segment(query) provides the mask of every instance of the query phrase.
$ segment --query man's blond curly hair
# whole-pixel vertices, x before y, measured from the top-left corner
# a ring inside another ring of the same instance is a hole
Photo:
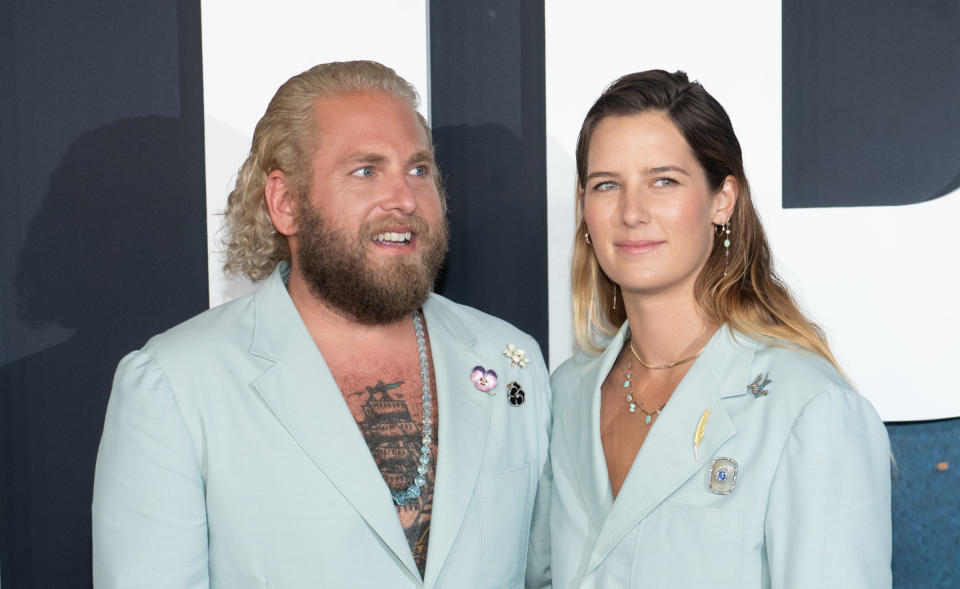
[[[225,219],[226,273],[245,275],[253,281],[260,281],[269,276],[279,262],[290,260],[290,253],[285,236],[276,231],[269,215],[265,197],[265,186],[268,175],[275,170],[281,170],[299,197],[304,199],[309,190],[311,162],[318,140],[316,115],[314,105],[318,99],[356,92],[373,91],[395,96],[408,104],[425,130],[432,152],[433,146],[429,126],[418,110],[419,98],[415,89],[392,69],[371,60],[321,64],[291,78],[279,88],[255,128],[250,153],[238,172],[235,187],[228,197]],[[445,201],[439,171],[434,171],[440,198]]]

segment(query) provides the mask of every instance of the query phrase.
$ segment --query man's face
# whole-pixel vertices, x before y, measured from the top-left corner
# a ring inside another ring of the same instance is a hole
[[[363,92],[322,99],[316,102],[319,141],[313,160],[311,187],[297,218],[296,252],[299,268],[314,295],[353,319],[369,325],[394,322],[421,305],[430,291],[447,249],[447,228],[435,179],[435,167],[428,139],[411,108],[399,98],[376,92]]]

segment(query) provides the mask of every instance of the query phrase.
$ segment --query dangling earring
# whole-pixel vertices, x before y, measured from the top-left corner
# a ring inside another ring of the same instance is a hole
[[[592,246],[592,243],[590,239],[589,232],[586,232],[582,235],[584,235],[585,241],[588,246]]]
[[[613,295],[612,309],[616,310],[617,296],[617,286],[615,285],[614,284]]]
[[[724,238],[723,245],[725,249],[724,252],[724,271],[723,276],[727,276],[727,271],[729,264],[729,258],[731,241],[730,238],[731,231],[729,221],[725,221],[721,227],[721,234]]]

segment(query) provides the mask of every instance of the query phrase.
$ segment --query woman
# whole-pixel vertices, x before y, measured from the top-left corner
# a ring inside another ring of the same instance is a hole
[[[891,543],[889,446],[885,428],[870,404],[846,383],[819,329],[806,318],[772,269],[769,247],[750,196],[739,144],[724,109],[698,84],[683,74],[656,70],[628,75],[614,82],[588,111],[577,142],[578,226],[572,265],[574,319],[578,344],[587,351],[565,362],[551,377],[555,399],[552,453],[555,487],[551,510],[552,566],[555,587],[734,588],[890,588]]]

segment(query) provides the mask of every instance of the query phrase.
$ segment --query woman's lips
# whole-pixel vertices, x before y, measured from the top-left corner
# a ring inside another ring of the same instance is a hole
[[[614,244],[617,249],[626,253],[633,254],[641,254],[648,253],[655,250],[665,243],[665,241],[659,240],[626,240],[622,241],[619,241]]]

